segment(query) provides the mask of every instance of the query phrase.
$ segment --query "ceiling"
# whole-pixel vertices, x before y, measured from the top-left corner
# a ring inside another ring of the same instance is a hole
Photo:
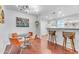
[[[31,11],[29,12],[29,14],[33,14],[33,15],[41,15],[41,16],[45,16],[45,17],[52,17],[53,15],[54,17],[63,17],[64,16],[72,15],[73,14],[79,13],[79,5],[36,5],[37,6],[37,8],[35,8],[35,10],[31,9]],[[23,13],[28,13],[24,11],[20,11],[20,10],[18,10],[17,6],[16,5],[5,5],[6,8],[10,9],[10,10],[15,10],[15,11],[23,12]],[[30,5],[30,6],[35,6],[35,5]],[[30,10],[30,9],[29,10]]]

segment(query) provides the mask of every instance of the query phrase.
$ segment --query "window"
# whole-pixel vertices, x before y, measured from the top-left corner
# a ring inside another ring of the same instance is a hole
[[[64,27],[64,20],[57,20],[57,27],[62,28]]]

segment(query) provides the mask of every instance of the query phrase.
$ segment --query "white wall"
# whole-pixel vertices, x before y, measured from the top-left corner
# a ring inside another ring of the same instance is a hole
[[[43,20],[40,20],[40,35],[44,35],[47,34],[47,21]]]
[[[27,33],[29,31],[33,31],[31,32],[35,33],[35,23],[34,22],[36,21],[36,17],[31,15],[23,14],[19,12],[12,10],[10,10],[5,7],[4,6],[4,11],[5,15],[4,24],[0,24],[0,53],[3,53],[3,51],[5,47],[9,42],[9,35],[14,32],[16,32],[20,34],[21,33]],[[16,17],[20,17],[29,18],[29,27],[22,27],[22,28],[20,27],[16,27]]]

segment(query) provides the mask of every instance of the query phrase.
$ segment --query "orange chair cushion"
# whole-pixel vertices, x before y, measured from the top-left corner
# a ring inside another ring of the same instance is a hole
[[[14,38],[11,38],[10,41],[12,45],[19,46],[23,43]]]

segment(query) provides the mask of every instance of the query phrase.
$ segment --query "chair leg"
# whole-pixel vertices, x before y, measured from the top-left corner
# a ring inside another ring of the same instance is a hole
[[[51,41],[54,43],[56,43],[56,36],[54,35],[51,36]]]
[[[55,45],[57,43],[56,38],[56,34],[54,40],[55,38]]]
[[[75,51],[74,40],[73,39],[69,39],[71,40],[71,46],[73,50],[74,51]]]
[[[51,39],[51,35],[49,33],[49,42]]]
[[[56,38],[56,34],[54,37],[55,48],[57,48],[57,44],[56,46],[57,43]]]
[[[66,43],[67,39],[64,39],[63,43],[63,47],[66,48]]]
[[[54,37],[55,36],[51,35],[51,40],[54,44]]]
[[[56,36],[54,34],[52,37],[53,43],[56,43]]]

